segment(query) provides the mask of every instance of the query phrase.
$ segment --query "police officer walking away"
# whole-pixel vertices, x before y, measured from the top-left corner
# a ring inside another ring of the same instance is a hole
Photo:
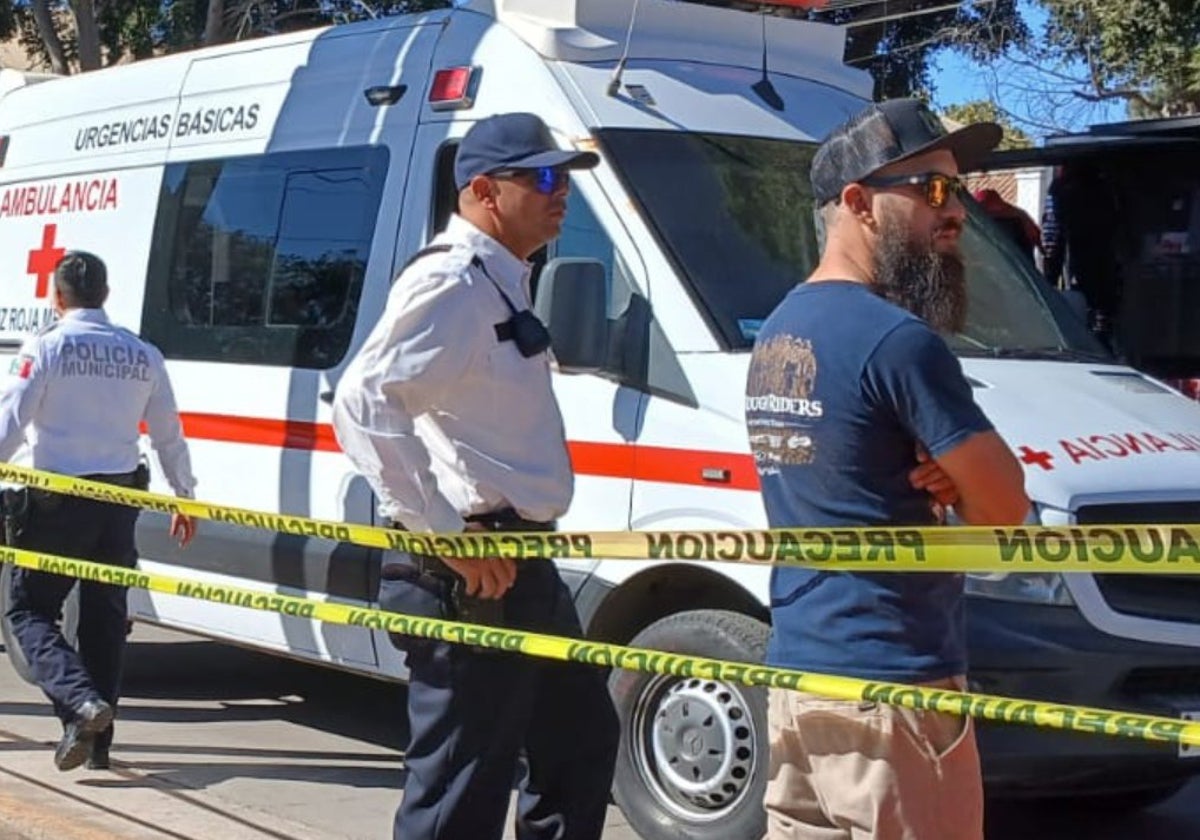
[[[32,451],[32,467],[125,487],[146,488],[149,471],[139,464],[139,425],[144,421],[167,478],[177,495],[190,498],[195,482],[171,387],[160,352],[130,332],[113,325],[102,308],[108,294],[105,264],[94,254],[76,251],[64,255],[54,271],[54,303],[59,319],[26,343],[13,364],[0,398],[0,461],[8,461],[27,439]],[[106,769],[120,684],[127,618],[126,588],[86,580],[80,581],[79,652],[64,640],[57,624],[62,605],[76,579],[17,567],[8,596],[7,617],[36,681],[52,702],[65,730],[54,756],[56,766],[65,772],[87,762],[90,769]],[[133,537],[138,511],[133,508],[27,489],[8,495],[5,508],[9,542],[16,547],[132,568],[138,559]],[[196,530],[192,519],[178,514],[171,519],[171,533],[185,546]]]
[[[429,248],[417,254],[393,284],[385,312],[336,389],[334,424],[340,444],[378,496],[381,514],[395,527],[427,532],[551,530],[572,499],[573,481],[561,416],[551,389],[548,333],[529,309],[530,256],[559,234],[565,213],[570,171],[597,165],[595,153],[558,150],[546,126],[533,114],[505,114],[480,121],[463,137],[454,165],[460,210]],[[395,635],[410,668],[405,792],[393,826],[396,840],[500,840],[519,754],[524,756],[515,823],[519,840],[588,840],[601,837],[617,744],[617,721],[601,671],[581,664],[564,664]],[[550,560],[464,559],[387,554],[378,598],[383,609],[576,637],[583,635],[569,591]]]

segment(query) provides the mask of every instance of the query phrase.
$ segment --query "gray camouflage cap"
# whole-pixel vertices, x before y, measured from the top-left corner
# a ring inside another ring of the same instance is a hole
[[[858,182],[887,165],[938,149],[946,149],[952,152],[962,173],[976,168],[1002,138],[1002,129],[995,122],[976,123],[948,133],[939,119],[918,99],[894,99],[868,105],[865,109],[832,131],[817,150],[811,166],[811,181],[818,207],[836,199],[848,184]]]

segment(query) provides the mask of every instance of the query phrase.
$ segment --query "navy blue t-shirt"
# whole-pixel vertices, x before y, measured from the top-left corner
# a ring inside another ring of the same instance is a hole
[[[993,428],[975,402],[959,363],[942,339],[923,321],[855,282],[824,281],[797,286],[767,319],[757,338],[748,375],[746,406],[747,424],[770,526],[926,526],[936,524],[928,493],[911,488],[907,474],[915,467],[918,442],[935,457],[947,453],[973,434]],[[767,661],[774,665],[876,680],[928,681],[966,672],[963,575],[940,573],[849,573],[776,566],[771,583],[773,626]]]

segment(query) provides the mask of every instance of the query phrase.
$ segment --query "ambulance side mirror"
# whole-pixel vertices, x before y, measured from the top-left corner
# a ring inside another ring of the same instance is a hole
[[[600,371],[605,367],[608,353],[608,285],[604,265],[597,260],[578,258],[556,258],[547,263],[539,277],[534,310],[550,332],[552,349],[560,371],[572,373],[591,373]]]

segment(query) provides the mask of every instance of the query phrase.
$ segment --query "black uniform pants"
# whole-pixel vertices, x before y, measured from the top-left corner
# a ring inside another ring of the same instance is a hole
[[[393,637],[406,654],[410,675],[408,702],[410,740],[404,757],[407,773],[404,796],[394,820],[394,840],[500,840],[518,762],[524,771],[519,785],[516,827],[517,840],[597,840],[602,834],[618,742],[618,720],[607,691],[605,672],[589,665],[563,663],[409,637]],[[550,560],[519,560],[516,582],[503,601],[505,627],[580,638],[582,630],[569,593]],[[453,617],[437,597],[407,581],[385,579],[381,583],[381,608],[410,614]],[[408,555],[389,554],[386,562],[419,563]]]
[[[65,725],[73,719],[75,710],[86,701],[102,698],[115,707],[119,698],[121,671],[126,640],[127,588],[17,567],[14,573],[6,614],[36,682],[52,702],[56,714]],[[14,541],[16,547],[131,568],[138,560],[133,537],[138,510],[127,507],[32,490],[28,517],[22,531]],[[62,606],[72,587],[80,586],[78,640],[78,652],[64,640],[59,625]],[[88,476],[88,478],[131,486],[129,476]],[[98,745],[107,746],[112,740],[112,727],[96,736]]]

